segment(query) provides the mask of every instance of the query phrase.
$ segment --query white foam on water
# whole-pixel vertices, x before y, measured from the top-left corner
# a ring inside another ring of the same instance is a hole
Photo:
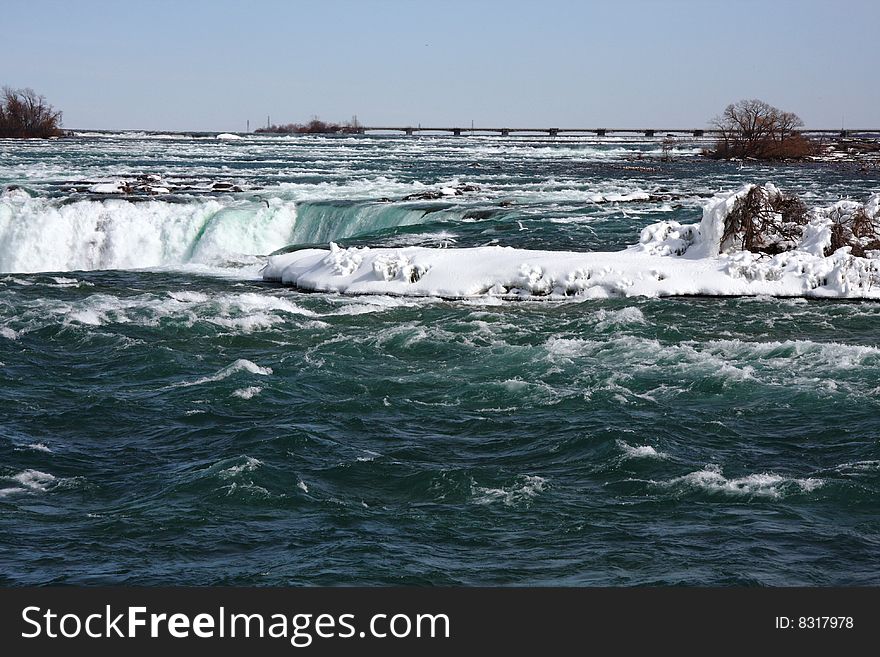
[[[182,134],[151,133],[140,131],[108,132],[78,131],[73,134],[78,137],[98,138],[132,140],[191,140],[195,138],[190,135]]]
[[[631,306],[619,310],[609,311],[601,309],[594,314],[597,320],[596,328],[600,330],[605,330],[609,328],[632,325],[642,325],[647,323],[646,319],[643,313],[639,308]]]
[[[366,456],[359,456],[355,458],[359,462],[368,462],[372,461],[381,456],[380,453],[367,450],[363,450],[366,454]],[[390,406],[390,403],[385,403],[385,406]],[[382,401],[387,402],[387,397]]]
[[[194,291],[186,290],[184,291],[174,291],[168,292],[168,296],[177,301],[184,303],[203,303],[208,301],[210,297],[205,293]]]
[[[240,482],[235,481],[230,484],[222,488],[226,490],[226,497],[239,493],[264,499],[271,498],[272,494],[265,488],[250,481]]]
[[[339,309],[326,314],[326,316],[337,316],[356,315],[383,312],[404,307],[412,307],[420,303],[432,303],[437,299],[410,299],[392,296],[374,295],[357,296],[357,300],[343,299]]]
[[[94,284],[84,281],[80,281],[74,278],[58,277],[51,277],[55,284],[49,286],[59,288],[89,286],[90,288]]]
[[[616,444],[623,452],[626,459],[665,459],[669,457],[665,453],[659,452],[653,447],[649,445],[642,445],[632,446],[621,440],[617,440]]]
[[[33,469],[27,469],[17,474],[7,477],[0,477],[15,484],[14,486],[0,489],[0,498],[17,494],[37,494],[47,492],[58,480],[54,475]]]
[[[259,315],[255,316],[251,316],[231,318],[225,317],[216,317],[206,320],[215,325],[231,329],[237,333],[250,333],[255,331],[267,329],[277,324],[283,323],[283,319],[274,315]]]
[[[694,490],[737,497],[759,497],[779,499],[791,494],[809,493],[824,485],[824,480],[817,478],[797,478],[785,477],[771,473],[757,473],[735,478],[724,477],[721,467],[715,464],[710,464],[702,469],[668,481],[651,483],[664,487],[685,490]]]
[[[241,372],[246,372],[250,374],[262,376],[270,376],[274,371],[268,367],[262,367],[247,359],[238,359],[231,364],[223,368],[213,375],[200,378],[193,381],[174,384],[167,387],[187,387],[220,381]]]
[[[304,481],[300,479],[297,483],[297,488],[301,490],[305,493],[309,493],[309,489],[308,487]]]
[[[368,178],[360,178],[336,182],[312,183],[300,183],[282,182],[276,187],[291,194],[298,202],[311,201],[389,198],[401,198],[410,194],[422,192],[433,189],[434,185],[428,185],[419,181],[401,181],[393,177],[379,176]],[[459,184],[456,180],[453,184]]]
[[[387,244],[394,246],[427,245],[438,245],[446,247],[456,243],[458,235],[452,232],[445,230],[440,230],[434,232],[398,235],[386,241]]]
[[[561,358],[567,360],[590,354],[601,346],[602,343],[595,341],[577,338],[569,338],[557,336],[552,336],[545,342],[545,347],[549,356],[553,359]]]
[[[236,307],[235,309],[246,313],[278,311],[290,314],[314,317],[317,313],[302,307],[282,297],[252,293],[244,293],[236,295],[221,295],[215,300],[224,308]]]
[[[27,445],[27,447],[33,450],[49,453],[53,451],[43,443],[32,443]]]
[[[86,309],[73,312],[69,314],[68,319],[70,322],[74,322],[91,326],[99,326],[103,324],[107,321],[106,315],[90,309]]]
[[[16,340],[19,334],[14,330],[6,326],[0,326],[0,336],[9,340]]]
[[[866,460],[862,461],[859,461],[844,463],[837,466],[833,469],[843,474],[858,474],[870,472],[880,471],[880,460]]]
[[[27,287],[35,284],[31,281],[30,281],[12,276],[6,276],[0,280],[0,282],[7,283],[11,283],[17,285]]]
[[[244,456],[242,462],[222,470],[217,474],[222,478],[226,479],[236,477],[244,473],[252,472],[260,468],[263,464],[261,461],[252,457]]]
[[[263,389],[262,387],[254,386],[243,388],[235,390],[231,395],[245,400],[248,400],[258,395]]]
[[[515,483],[510,486],[498,488],[482,487],[472,484],[471,490],[474,503],[488,505],[496,502],[500,502],[508,506],[513,506],[529,502],[550,487],[546,478],[533,475],[520,475]]]
[[[283,297],[253,293],[230,294],[224,293],[211,295],[193,291],[177,291],[164,296],[145,294],[129,297],[121,297],[105,294],[97,294],[73,301],[53,299],[37,299],[20,304],[20,310],[16,318],[28,330],[61,324],[66,325],[102,326],[118,324],[133,324],[143,326],[156,326],[163,320],[181,321],[189,327],[199,323],[216,325],[241,333],[247,333],[283,323],[293,316],[313,318],[317,314]],[[2,331],[2,337],[14,339],[9,326],[9,331]]]
[[[766,364],[776,364],[782,366],[796,362],[818,368],[834,370],[848,370],[867,365],[873,360],[875,365],[880,365],[880,348],[862,345],[852,345],[834,342],[818,342],[810,340],[795,340],[758,342],[735,340],[717,340],[707,343],[708,350],[726,358],[742,358],[761,361]]]
[[[298,325],[304,329],[317,329],[322,330],[330,328],[331,326],[329,323],[318,320],[309,320],[302,322]]]
[[[667,344],[655,339],[617,333],[605,340],[593,340],[552,335],[544,344],[547,361],[565,367],[586,362],[593,367],[608,368],[609,372],[634,376],[644,375],[653,378],[653,373],[662,371],[670,380],[717,379],[728,385],[751,382],[769,385],[780,385],[807,393],[840,394],[861,393],[846,382],[846,377],[857,368],[880,371],[880,349],[868,346],[800,340],[759,342],[734,339],[671,343]],[[612,376],[612,380],[623,384],[627,380]]]

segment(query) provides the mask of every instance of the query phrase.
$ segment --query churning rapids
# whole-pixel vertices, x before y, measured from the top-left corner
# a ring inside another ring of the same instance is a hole
[[[880,281],[871,241],[840,247],[836,225],[854,216],[880,221],[878,171],[847,164],[714,163],[698,156],[702,143],[682,140],[665,159],[659,140],[369,136],[216,138],[123,133],[89,134],[57,141],[0,141],[0,584],[859,584],[877,584],[879,467]],[[808,210],[803,223],[765,253],[738,250],[724,228],[734,205],[753,191],[795,195]]]

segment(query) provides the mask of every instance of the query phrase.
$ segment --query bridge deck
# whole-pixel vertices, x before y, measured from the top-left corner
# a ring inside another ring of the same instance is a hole
[[[592,134],[598,136],[606,136],[614,134],[624,135],[631,134],[652,137],[687,135],[695,137],[708,137],[720,135],[722,131],[709,128],[567,128],[544,127],[540,128],[508,127],[438,127],[406,126],[365,126],[359,128],[360,133],[373,132],[398,132],[410,135],[416,133],[449,133],[456,135],[471,133],[510,135],[515,134],[546,134],[550,136],[565,135]],[[823,135],[844,137],[867,134],[880,135],[880,129],[803,129],[798,132],[807,135]]]

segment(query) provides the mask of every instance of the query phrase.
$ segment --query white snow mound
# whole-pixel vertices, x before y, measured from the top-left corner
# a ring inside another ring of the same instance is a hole
[[[825,256],[831,244],[833,222],[839,220],[842,213],[861,211],[880,224],[880,194],[873,194],[864,205],[845,200],[830,207],[810,210],[806,224],[797,226],[798,242],[781,241],[770,246],[787,249],[774,255],[741,250],[733,237],[722,243],[726,218],[737,202],[757,186],[747,185],[734,192],[717,195],[706,204],[699,224],[681,224],[670,220],[652,224],[641,231],[639,243],[619,252],[570,252],[525,250],[499,246],[453,249],[416,247],[396,248],[342,248],[332,243],[329,249],[306,249],[269,257],[262,277],[306,290],[352,294],[379,294],[457,298],[487,297],[552,299],[690,295],[726,296],[763,295],[786,297],[880,298],[880,251],[865,250],[865,257],[855,257],[847,245]],[[770,183],[758,188],[762,199],[776,199],[780,191]]]

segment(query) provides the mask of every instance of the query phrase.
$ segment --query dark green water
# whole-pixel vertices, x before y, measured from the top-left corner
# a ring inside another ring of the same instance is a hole
[[[28,199],[5,197],[0,213],[0,269],[20,273],[23,261],[53,272],[0,275],[0,584],[228,584],[877,585],[880,544],[880,304],[765,299],[627,299],[573,303],[480,303],[306,294],[260,282],[256,256],[320,231],[346,235],[346,221],[363,222],[352,238],[361,244],[477,244],[492,240],[525,248],[620,248],[656,217],[698,218],[700,195],[747,180],[768,179],[821,201],[878,190],[878,182],[855,171],[816,166],[750,170],[702,162],[685,153],[669,165],[650,159],[651,144],[579,145],[508,141],[368,139],[225,144],[104,138],[38,146],[2,142],[1,183],[27,186]],[[107,201],[60,191],[73,165],[89,183],[129,171],[218,176],[261,185],[261,190],[134,203]],[[414,187],[475,180],[484,188],[468,198],[423,203],[434,215],[407,226],[413,205],[376,202]],[[680,199],[617,205],[587,200],[591,195],[659,188],[679,190]],[[397,217],[370,225],[380,204]],[[89,262],[111,267],[81,272]]]

